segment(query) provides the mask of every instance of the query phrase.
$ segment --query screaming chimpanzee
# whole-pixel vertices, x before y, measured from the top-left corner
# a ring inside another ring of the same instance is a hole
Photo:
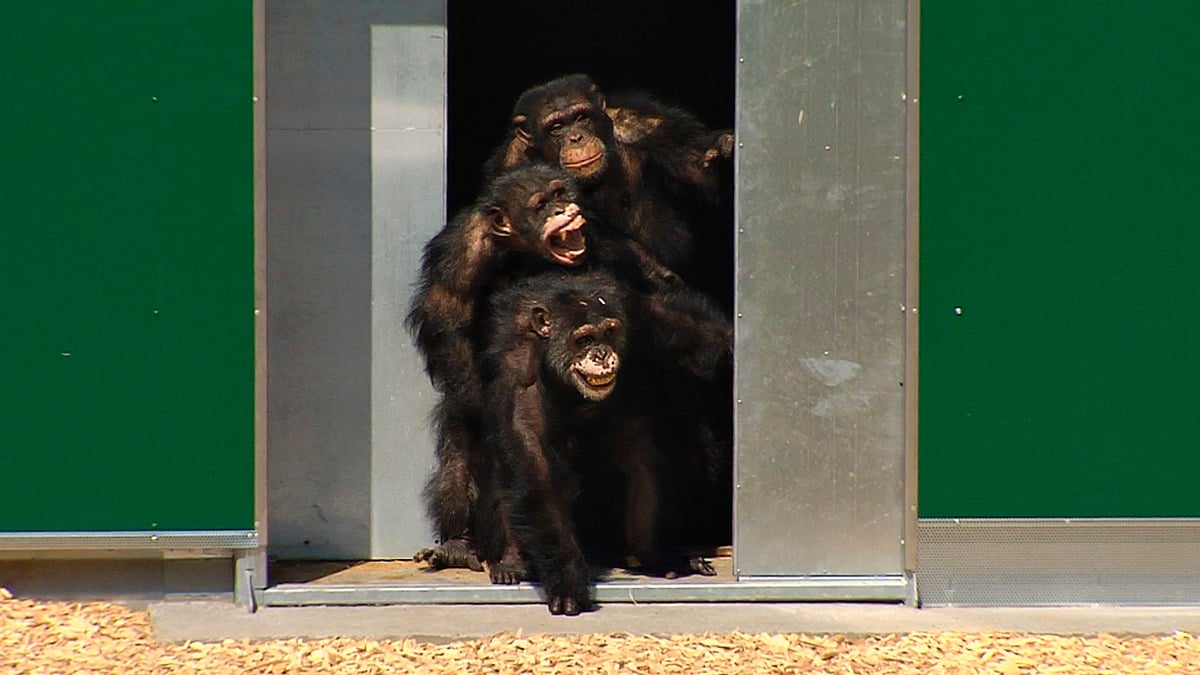
[[[476,356],[482,322],[476,320],[486,309],[486,297],[493,286],[542,266],[573,266],[581,263],[587,246],[581,227],[585,222],[566,185],[548,180],[544,171],[525,169],[504,174],[493,180],[474,205],[463,211],[425,246],[419,283],[406,322],[423,357],[432,383],[443,396],[434,411],[437,469],[425,488],[426,503],[441,545],[418,552],[416,560],[427,560],[435,567],[467,567],[481,569],[477,555],[485,548],[511,549],[503,560],[489,550],[489,573],[495,582],[516,583],[521,575],[520,563],[504,536],[504,523],[491,523],[481,527],[477,520],[497,512],[494,506],[479,503],[494,496],[487,480],[490,464],[481,453],[481,395]],[[496,542],[478,542],[473,535],[496,531]]]
[[[695,260],[692,234],[680,207],[689,201],[704,201],[707,208],[720,199],[728,175],[724,170],[733,149],[732,132],[709,130],[690,113],[655,102],[647,97],[630,98],[629,105],[610,107],[589,76],[576,73],[524,91],[514,106],[512,136],[497,150],[486,166],[490,173],[532,162],[547,162],[571,171],[609,224],[632,236],[669,268],[687,274]],[[718,252],[728,258],[728,246]]]
[[[494,178],[474,205],[463,211],[425,246],[420,281],[406,320],[435,388],[443,395],[433,414],[437,439],[437,467],[425,489],[425,501],[441,545],[421,550],[415,557],[438,567],[468,567],[481,570],[480,555],[488,564],[490,577],[494,583],[517,583],[524,572],[504,522],[493,520],[499,513],[490,474],[491,461],[481,451],[481,395],[477,360],[486,327],[481,319],[491,291],[544,268],[580,266],[587,259],[632,281],[647,291],[675,286],[665,298],[663,312],[677,306],[685,309],[686,290],[669,270],[654,262],[637,243],[612,230],[588,227],[577,201],[575,184],[568,173],[557,168],[539,165],[514,169]]]

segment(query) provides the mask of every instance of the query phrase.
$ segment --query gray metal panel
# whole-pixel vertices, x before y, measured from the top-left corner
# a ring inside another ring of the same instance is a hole
[[[402,323],[419,270],[422,247],[446,223],[445,200],[446,29],[443,25],[372,26],[372,172],[373,176],[372,287],[372,557],[408,557],[431,539],[420,496],[421,487],[433,468],[434,441],[426,418],[436,399],[420,360]]]
[[[393,322],[396,333],[402,331],[397,312],[411,290],[406,285],[383,286],[408,271],[374,268],[398,260],[397,255],[376,256],[375,246],[415,245],[411,240],[383,241],[374,232],[371,113],[372,59],[371,28],[375,25],[445,25],[442,1],[409,2],[308,0],[270,1],[266,4],[268,304],[268,481],[271,554],[280,557],[347,559],[409,555],[428,535],[426,525],[414,530],[419,511],[408,504],[423,478],[431,443],[399,450],[417,452],[414,475],[396,475],[396,446],[373,448],[374,426],[398,443],[404,438],[393,429],[404,424],[425,429],[425,409],[407,408],[405,421],[396,420],[397,409],[388,406],[373,418],[372,399],[397,383],[381,382],[404,357],[399,336],[383,336],[382,324],[374,320],[372,303],[382,308],[379,322]],[[409,194],[407,184],[392,184],[396,200],[413,199],[429,214],[428,194]],[[376,480],[374,462],[383,462],[381,479]],[[394,223],[383,226],[394,235],[400,227]],[[373,352],[384,360],[380,367],[372,362]],[[405,521],[392,522],[403,509]]]
[[[370,414],[370,196],[369,131],[363,130],[284,130],[271,127],[268,132],[268,406],[268,456],[270,551],[278,557],[361,558],[369,556]],[[268,97],[268,124],[273,105]]]
[[[947,606],[1052,606],[1093,604],[1157,606],[1174,605],[1200,605],[1200,519],[1078,519],[1064,520],[1026,519],[924,519],[919,522],[918,577],[923,604]]]
[[[903,572],[904,501],[903,344],[905,181],[905,0],[813,0],[789,3],[740,2],[738,32],[737,279],[735,568],[741,576],[883,575]]]

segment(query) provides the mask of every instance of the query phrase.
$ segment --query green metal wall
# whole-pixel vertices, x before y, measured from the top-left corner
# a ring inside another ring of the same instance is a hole
[[[1200,517],[1200,172],[1200,3],[1189,0],[1124,1],[940,0],[921,3],[920,512],[922,517]]]
[[[253,525],[254,409],[252,35],[252,3],[202,0],[96,2],[0,2],[0,114],[4,130],[0,158],[0,532],[251,529]]]

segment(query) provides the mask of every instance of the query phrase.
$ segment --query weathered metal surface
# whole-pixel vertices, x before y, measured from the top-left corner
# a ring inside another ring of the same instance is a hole
[[[904,502],[903,343],[905,184],[905,2],[842,2],[817,0],[788,3],[743,2],[739,5],[737,147],[737,274],[735,566],[741,575],[887,575],[903,571]]]

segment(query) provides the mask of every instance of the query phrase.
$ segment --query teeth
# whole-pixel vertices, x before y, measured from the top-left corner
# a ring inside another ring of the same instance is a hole
[[[596,376],[587,376],[586,379],[589,385],[594,386],[603,386],[609,384],[615,379],[615,375],[598,375]]]

